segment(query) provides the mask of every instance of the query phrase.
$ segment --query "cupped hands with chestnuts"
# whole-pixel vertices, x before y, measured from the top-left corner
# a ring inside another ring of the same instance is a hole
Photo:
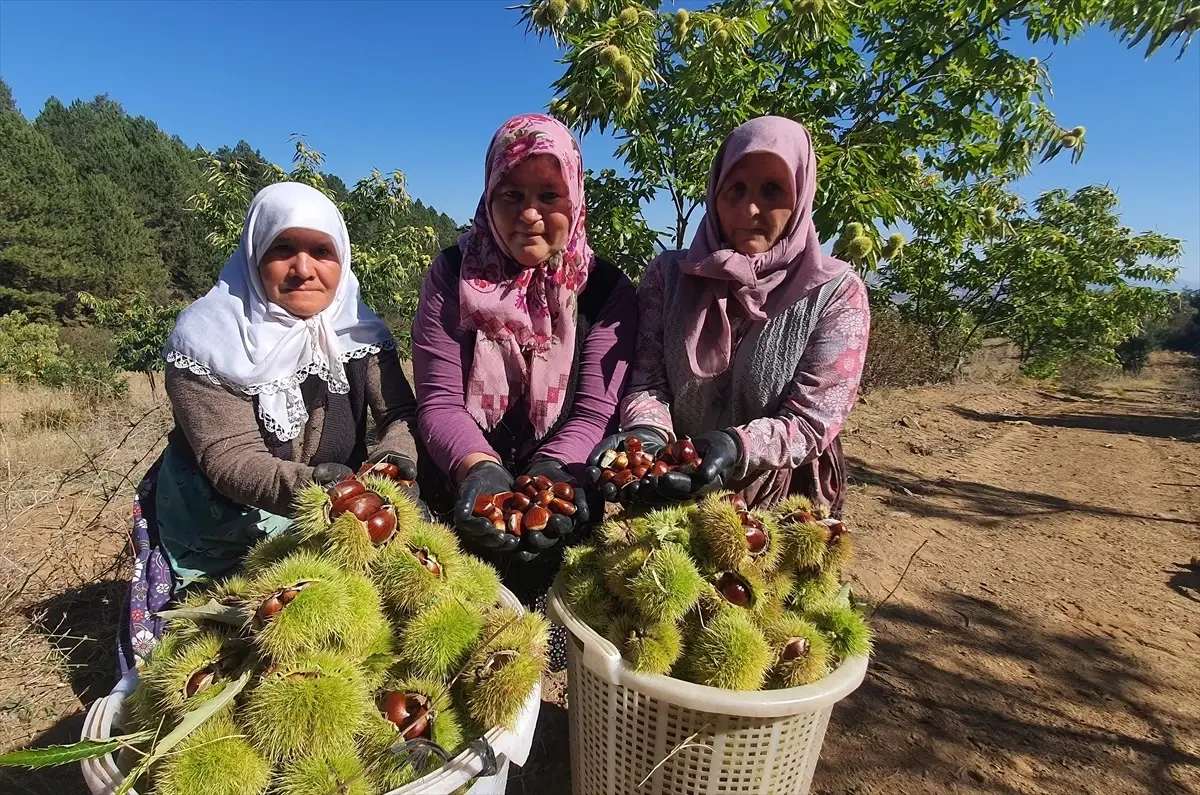
[[[541,552],[553,546],[589,520],[590,512],[585,492],[562,463],[552,458],[537,459],[522,475],[514,479],[496,462],[487,461],[474,465],[460,485],[458,502],[455,511],[455,521],[460,533],[488,551],[510,553],[519,561],[531,561]]]

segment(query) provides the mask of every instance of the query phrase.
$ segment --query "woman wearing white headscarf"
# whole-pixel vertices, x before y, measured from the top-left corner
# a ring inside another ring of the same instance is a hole
[[[351,264],[349,234],[339,210],[324,194],[304,184],[288,182],[265,187],[250,203],[239,247],[226,263],[215,286],[181,313],[164,352],[167,362],[166,387],[176,424],[159,465],[143,485],[134,519],[137,551],[129,628],[137,646],[139,616],[145,622],[177,588],[231,571],[254,542],[286,528],[295,493],[309,482],[334,482],[368,462],[388,459],[409,479],[416,477],[410,423],[415,423],[417,404],[399,365],[389,328],[362,303]],[[379,440],[376,453],[367,459],[367,410],[374,416]],[[139,589],[149,601],[139,610]]]

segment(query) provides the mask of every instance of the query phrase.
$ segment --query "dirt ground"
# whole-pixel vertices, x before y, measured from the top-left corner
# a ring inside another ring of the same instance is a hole
[[[812,791],[821,795],[1033,793],[1049,795],[1200,792],[1200,372],[1187,356],[1159,355],[1141,378],[1111,381],[1080,398],[1048,392],[1018,380],[874,393],[857,408],[844,434],[853,479],[846,515],[861,550],[853,572],[857,593],[882,605],[873,618],[877,647],[865,683],[835,711]],[[89,418],[77,427],[31,431],[28,413],[54,404],[0,392],[0,469],[8,488],[0,521],[0,749],[71,740],[80,729],[80,709],[111,683],[113,623],[126,563],[121,556],[132,479],[168,421],[144,393],[114,416]],[[532,759],[510,777],[509,794],[559,795],[570,791],[563,680],[550,678]],[[84,793],[76,768],[55,773],[0,774],[0,793]]]

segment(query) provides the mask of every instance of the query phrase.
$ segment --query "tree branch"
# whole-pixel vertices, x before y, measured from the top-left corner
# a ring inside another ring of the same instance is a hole
[[[1031,2],[1031,0],[1015,0],[1010,5],[1000,10],[992,19],[980,23],[970,30],[966,36],[955,43],[944,53],[933,61],[902,87],[894,91],[883,100],[873,103],[875,108],[871,113],[862,117],[851,126],[842,137],[843,139],[857,131],[865,124],[878,118],[879,114],[894,101],[924,80],[937,68],[945,63],[962,48],[1009,15]]]

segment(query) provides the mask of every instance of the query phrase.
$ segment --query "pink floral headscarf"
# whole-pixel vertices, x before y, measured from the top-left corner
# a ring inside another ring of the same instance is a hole
[[[537,438],[544,437],[562,412],[575,352],[577,297],[584,287],[595,260],[585,232],[584,180],[581,151],[569,130],[559,122],[543,114],[524,114],[508,120],[495,134],[488,150],[485,168],[485,189],[470,229],[458,241],[463,254],[459,292],[461,327],[477,332],[473,363],[467,386],[466,409],[485,431],[496,427],[514,401],[528,392],[528,412]],[[490,210],[490,195],[504,175],[532,155],[549,154],[558,159],[571,206],[571,231],[565,248],[534,268],[524,268],[512,258],[504,242],[496,237]]]
[[[681,303],[684,308],[684,337],[692,372],[700,377],[711,378],[729,369],[733,353],[732,326],[735,317],[761,322],[781,314],[812,290],[848,271],[850,264],[823,254],[812,214],[816,188],[816,160],[810,135],[804,125],[784,117],[762,116],[742,124],[726,138],[714,159],[708,181],[706,213],[679,269],[681,274]],[[774,154],[786,163],[794,181],[795,206],[787,228],[769,251],[747,256],[736,251],[723,239],[716,208],[722,181],[742,156],[762,152]]]

